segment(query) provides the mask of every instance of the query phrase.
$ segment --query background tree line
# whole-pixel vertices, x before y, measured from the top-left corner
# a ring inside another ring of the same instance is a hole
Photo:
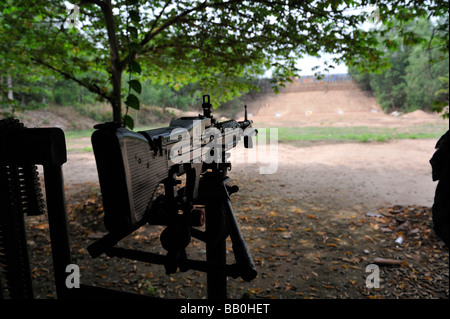
[[[428,111],[442,111],[442,107],[448,106],[449,61],[448,46],[448,33],[442,28],[448,28],[448,16],[436,21],[425,18],[416,19],[406,24],[405,28],[420,36],[410,41],[399,38],[396,29],[399,23],[394,20],[391,29],[384,29],[379,32],[379,42],[396,47],[396,51],[387,51],[386,54],[390,67],[384,70],[370,73],[362,72],[355,67],[349,67],[349,72],[364,90],[373,92],[378,102],[385,111],[397,111],[408,112],[420,109]]]
[[[8,79],[8,77],[0,77],[0,85],[5,91],[0,98],[0,116],[9,116],[13,115],[20,116],[16,113],[22,111],[43,108],[53,105],[61,107],[70,107],[80,114],[98,121],[106,121],[111,120],[112,112],[99,112],[95,105],[102,104],[97,95],[91,92],[86,88],[70,80],[53,75],[30,77],[25,76],[26,74],[16,74]],[[140,96],[140,102],[148,113],[145,117],[149,120],[152,116],[154,121],[165,120],[173,115],[166,112],[167,107],[184,111],[199,110],[204,92],[198,83],[191,83],[187,85],[176,87],[152,82],[149,78],[141,81],[142,82],[142,90]],[[232,100],[222,104],[221,111],[230,113],[230,117],[242,109],[239,96],[235,96]],[[270,79],[262,78],[254,78],[255,88],[250,94],[255,94],[260,84],[270,85]],[[11,81],[11,89],[8,88],[8,80]],[[212,104],[217,107],[217,102]]]

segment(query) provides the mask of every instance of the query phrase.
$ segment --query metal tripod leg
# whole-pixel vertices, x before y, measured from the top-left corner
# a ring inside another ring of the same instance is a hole
[[[225,267],[220,267],[207,273],[207,293],[208,299],[227,299],[227,278],[225,270],[226,260],[226,238],[228,234],[225,223],[223,209],[221,205],[226,198],[227,194],[223,194],[223,188],[221,186],[226,175],[227,174],[219,171],[214,171],[205,174],[202,179],[201,186],[203,190],[206,214],[205,223],[205,230],[207,238],[206,243],[206,259],[208,263],[219,265],[223,265]]]
[[[224,265],[223,270],[219,268],[219,269],[212,271],[207,272],[207,293],[208,299],[227,299],[227,277],[225,272],[226,258],[226,244],[225,239],[219,241],[216,243],[207,241],[206,246],[206,258],[207,262],[220,265]],[[206,231],[209,232],[216,233],[219,231],[216,226],[218,223],[211,219],[217,218],[218,214],[210,213],[206,220]]]
[[[45,183],[47,201],[48,217],[50,233],[54,271],[56,291],[58,298],[68,297],[68,288],[66,287],[65,280],[68,274],[65,272],[67,265],[71,264],[71,253],[68,232],[68,227],[65,200],[63,177],[61,164],[48,164],[44,165]]]

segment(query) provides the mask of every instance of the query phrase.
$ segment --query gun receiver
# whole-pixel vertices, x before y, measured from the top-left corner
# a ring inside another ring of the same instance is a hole
[[[106,123],[95,126],[96,130],[92,136],[92,144],[96,161],[104,208],[104,223],[110,233],[87,248],[93,258],[104,252],[116,256],[129,254],[113,246],[123,238],[146,223],[167,226],[160,235],[161,244],[168,252],[164,258],[151,258],[154,263],[156,259],[165,266],[167,273],[174,273],[177,268],[185,269],[199,264],[187,259],[185,249],[193,236],[212,245],[230,235],[237,265],[227,268],[232,277],[240,276],[249,281],[256,277],[256,271],[252,260],[234,217],[229,198],[230,193],[237,191],[238,187],[228,187],[226,175],[231,166],[227,161],[229,150],[236,146],[243,136],[245,148],[252,147],[251,140],[258,132],[252,128],[252,121],[248,120],[246,109],[244,122],[233,120],[218,122],[213,118],[209,95],[204,95],[203,100],[203,114],[196,117],[184,117],[171,121],[168,127],[138,132],[133,132],[113,123]],[[193,227],[204,225],[205,219],[218,220],[213,231],[207,229],[203,232]],[[186,175],[186,184],[182,188],[180,179],[182,175]],[[220,204],[210,202],[211,198],[217,198]],[[215,185],[222,185],[212,194]]]

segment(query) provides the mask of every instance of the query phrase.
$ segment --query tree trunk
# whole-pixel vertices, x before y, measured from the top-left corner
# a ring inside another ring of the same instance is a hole
[[[81,104],[83,101],[83,87],[81,86],[79,86],[78,99],[78,104]]]
[[[119,54],[118,43],[116,33],[116,27],[114,21],[114,16],[112,11],[112,7],[111,0],[106,0],[102,3],[101,8],[105,18],[106,25],[110,50],[111,68],[111,81],[113,88],[112,97],[110,101],[113,109],[113,121],[118,123],[122,123],[121,106],[121,80],[123,69]]]
[[[111,79],[113,87],[113,98],[111,102],[113,110],[113,121],[118,123],[122,123],[121,106],[121,80],[122,72],[119,68],[119,70],[115,70],[115,67],[113,62],[112,66],[113,70],[112,71]]]
[[[7,81],[8,95],[7,95],[9,100],[14,100],[13,92],[13,88],[12,79],[10,75],[7,76]]]

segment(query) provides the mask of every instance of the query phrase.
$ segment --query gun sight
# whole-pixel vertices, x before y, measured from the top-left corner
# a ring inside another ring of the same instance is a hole
[[[205,117],[212,118],[211,112],[212,106],[212,105],[210,102],[210,96],[208,95],[203,95],[203,101],[202,105],[203,111]]]

